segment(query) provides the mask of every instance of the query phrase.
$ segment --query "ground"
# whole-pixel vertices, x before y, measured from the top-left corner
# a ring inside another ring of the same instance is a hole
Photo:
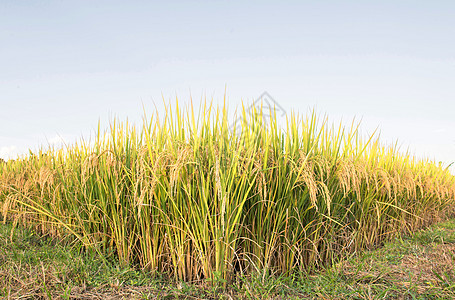
[[[0,225],[0,297],[7,299],[455,299],[455,218],[408,236],[398,238],[376,249],[352,255],[330,268],[311,275],[305,274],[291,278],[266,278],[256,277],[242,278],[237,285],[224,289],[214,288],[209,285],[170,282],[162,278],[153,278],[145,272],[129,267],[122,267],[112,261],[106,261],[96,254],[85,253],[75,246],[67,245],[50,238],[41,236],[28,229],[8,223]]]

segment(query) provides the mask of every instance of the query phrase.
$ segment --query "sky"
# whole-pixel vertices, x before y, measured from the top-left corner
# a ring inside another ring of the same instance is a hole
[[[205,98],[221,105],[225,94],[230,107],[235,108],[242,102],[253,102],[265,91],[289,114],[293,111],[304,115],[313,108],[335,122],[342,119],[349,123],[354,117],[362,122],[361,129],[367,134],[379,129],[383,143],[398,142],[402,149],[410,151],[419,157],[442,161],[446,167],[455,160],[455,1],[159,1],[21,1],[1,0],[0,5],[0,158],[11,159],[43,146],[72,142],[92,135],[100,122],[106,128],[114,117],[140,124],[144,109],[162,111],[163,102],[178,98],[183,105],[192,99],[196,106]]]

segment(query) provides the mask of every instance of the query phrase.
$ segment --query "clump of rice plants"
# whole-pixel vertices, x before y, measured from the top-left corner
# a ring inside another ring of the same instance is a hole
[[[453,212],[455,205],[455,178],[449,171],[429,160],[424,160],[399,152],[396,146],[382,145],[376,135],[364,137],[359,133],[359,124],[353,123],[351,127],[336,126],[312,113],[305,117],[292,113],[287,120],[285,128],[280,128],[273,110],[266,113],[273,116],[265,126],[263,111],[256,110],[251,116],[242,111],[245,122],[239,132],[230,130],[227,108],[203,104],[196,114],[192,106],[180,109],[177,101],[174,109],[169,103],[162,119],[155,113],[138,128],[125,122],[114,121],[106,133],[99,130],[95,143],[80,142],[66,148],[42,150],[37,154],[0,164],[0,201],[3,220],[11,219],[36,228],[46,233],[75,240],[102,253],[113,253],[121,263],[135,265],[153,272],[165,273],[175,279],[188,281],[201,280],[228,282],[238,273],[281,274],[291,274],[329,264],[342,255],[373,246],[401,232],[411,231],[436,221]]]

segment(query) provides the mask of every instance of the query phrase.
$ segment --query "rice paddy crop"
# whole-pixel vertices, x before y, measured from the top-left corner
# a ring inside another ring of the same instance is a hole
[[[408,153],[401,153],[396,145],[389,146],[381,144],[377,135],[364,137],[359,132],[359,124],[354,122],[351,126],[333,125],[313,112],[305,117],[291,112],[283,129],[279,127],[274,111],[255,110],[251,116],[242,109],[243,122],[240,132],[231,130],[226,105],[215,107],[211,104],[203,104],[196,113],[192,105],[180,110],[177,101],[174,107],[167,105],[164,117],[155,112],[138,128],[125,122],[113,121],[106,133],[99,129],[94,144],[82,141],[65,148],[49,148],[19,159],[0,164],[0,202],[3,219],[26,224],[46,233],[75,240],[102,253],[112,253],[121,263],[134,265],[159,273],[165,273],[177,280],[207,280],[229,282],[236,274],[256,272],[265,276],[276,274],[292,274],[329,264],[342,255],[373,246],[402,232],[411,231],[436,221],[453,212],[455,205],[455,178],[448,170],[430,160],[418,159]],[[265,123],[265,114],[273,116]]]

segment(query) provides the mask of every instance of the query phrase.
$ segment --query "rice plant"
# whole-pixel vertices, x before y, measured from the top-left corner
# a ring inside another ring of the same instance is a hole
[[[211,103],[203,103],[196,113],[192,104],[182,109],[176,100],[175,107],[168,103],[164,117],[157,112],[144,120],[141,128],[116,120],[105,133],[99,128],[94,144],[82,141],[65,148],[49,148],[19,159],[0,164],[0,200],[3,220],[15,220],[49,234],[76,241],[105,255],[112,253],[122,264],[133,265],[158,273],[165,273],[176,280],[226,282],[232,281],[237,273],[270,275],[289,274],[310,270],[330,263],[347,253],[374,246],[400,233],[414,230],[438,220],[454,212],[455,178],[448,170],[430,160],[418,159],[407,153],[401,153],[396,145],[382,145],[376,135],[364,137],[359,132],[359,124],[354,122],[350,127],[331,124],[313,112],[305,117],[291,112],[284,128],[279,128],[273,108],[266,113],[272,117],[264,123],[264,111],[256,110],[250,115],[242,110],[243,123],[240,131],[230,130],[227,105],[216,107]]]

